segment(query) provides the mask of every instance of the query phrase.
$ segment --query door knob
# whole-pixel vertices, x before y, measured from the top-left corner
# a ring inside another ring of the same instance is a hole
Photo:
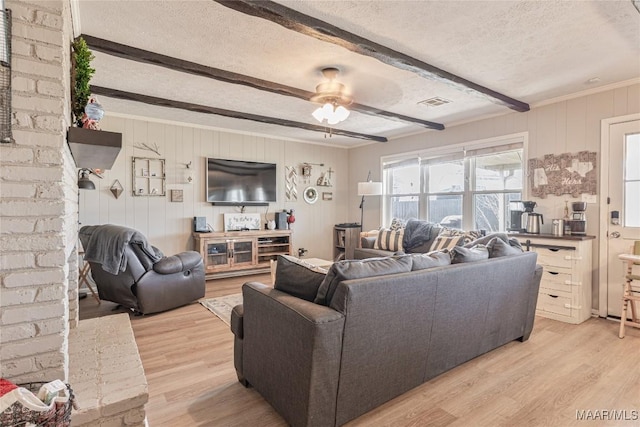
[[[611,238],[620,238],[620,233],[617,231],[613,231],[615,232],[611,232],[610,235]]]

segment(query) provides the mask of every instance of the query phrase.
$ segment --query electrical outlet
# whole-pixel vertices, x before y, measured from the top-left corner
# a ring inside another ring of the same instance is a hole
[[[588,203],[597,203],[597,199],[596,195],[586,194],[582,194],[581,197],[581,201]]]

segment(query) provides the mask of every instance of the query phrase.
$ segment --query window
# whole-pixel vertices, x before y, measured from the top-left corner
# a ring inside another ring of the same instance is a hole
[[[631,134],[625,136],[625,168],[623,182],[624,180],[624,227],[640,227],[640,197],[637,196],[640,194],[640,168],[638,168],[637,160],[640,159],[640,134]]]
[[[509,202],[521,199],[523,184],[523,136],[516,141],[512,138],[501,143],[495,142],[491,145],[456,147],[447,153],[439,154],[422,153],[409,155],[402,159],[383,160],[384,170],[383,178],[385,191],[384,202],[384,224],[388,223],[395,217],[404,219],[418,218],[441,224],[451,228],[474,229],[482,229],[488,232],[504,231],[510,227]]]
[[[383,175],[383,185],[385,189],[386,199],[391,214],[390,218],[417,218],[419,213],[418,204],[419,200],[418,197],[420,190],[419,163],[417,158],[405,161],[385,164]]]

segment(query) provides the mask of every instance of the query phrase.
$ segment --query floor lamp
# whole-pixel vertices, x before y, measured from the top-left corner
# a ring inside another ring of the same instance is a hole
[[[363,210],[364,206],[365,196],[375,196],[382,195],[382,182],[373,182],[371,179],[371,173],[369,170],[366,182],[358,182],[358,195],[362,197],[360,205],[361,215],[361,219],[360,226],[362,231],[364,230],[363,225]]]

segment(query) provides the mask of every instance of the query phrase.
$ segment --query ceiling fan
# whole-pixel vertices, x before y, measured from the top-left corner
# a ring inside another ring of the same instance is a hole
[[[339,70],[333,67],[328,67],[321,70],[323,75],[327,81],[321,83],[316,86],[316,94],[311,97],[310,101],[322,104],[322,107],[317,108],[311,115],[322,124],[326,120],[329,125],[334,125],[347,119],[351,112],[346,107],[352,103],[353,99],[346,91],[344,85],[336,80]]]

